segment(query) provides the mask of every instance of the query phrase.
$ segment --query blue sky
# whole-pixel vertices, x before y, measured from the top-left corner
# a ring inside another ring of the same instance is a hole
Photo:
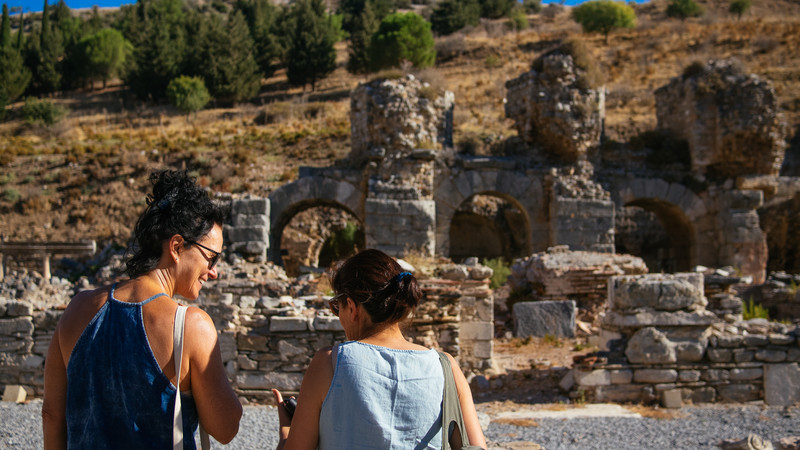
[[[94,5],[101,7],[111,7],[118,6],[122,4],[127,4],[136,3],[136,0],[66,0],[66,4],[72,9],[90,8]],[[21,6],[25,12],[29,12],[42,11],[44,0],[0,0],[0,3],[7,3],[9,7]],[[586,0],[566,0],[565,5],[573,5],[581,3]],[[558,3],[558,0],[543,0],[542,3]],[[54,3],[58,0],[50,0],[50,4]],[[638,3],[644,0],[637,0]]]

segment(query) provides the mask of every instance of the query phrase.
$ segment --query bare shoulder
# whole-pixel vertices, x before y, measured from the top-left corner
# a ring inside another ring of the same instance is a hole
[[[66,308],[60,322],[62,328],[69,325],[74,325],[82,330],[94,316],[100,308],[104,305],[108,298],[110,287],[108,286],[92,290],[81,291],[72,298]]]
[[[213,320],[208,313],[197,307],[191,306],[187,309],[185,323],[185,335],[190,348],[202,349],[202,353],[210,353],[217,342],[218,334]]]

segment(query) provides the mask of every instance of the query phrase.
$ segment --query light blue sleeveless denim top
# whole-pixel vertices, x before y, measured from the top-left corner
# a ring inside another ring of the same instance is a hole
[[[73,349],[68,366],[67,409],[68,449],[161,449],[172,448],[173,412],[176,389],[162,371],[152,351],[145,331],[141,306],[164,294],[157,295],[139,303],[129,303],[115,300],[113,285],[108,299],[87,326]],[[198,417],[194,401],[191,396],[181,394],[184,428],[184,449],[196,449],[193,433],[198,427]]]
[[[337,352],[335,369],[331,386],[323,403],[319,423],[320,438],[319,449],[441,449],[441,406],[444,380],[438,353],[434,350],[397,350],[354,341],[350,341],[333,348]]]

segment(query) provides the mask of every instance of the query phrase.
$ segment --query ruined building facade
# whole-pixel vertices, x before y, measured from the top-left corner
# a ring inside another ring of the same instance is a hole
[[[725,62],[713,62],[686,72],[655,92],[659,128],[644,150],[623,145],[624,157],[612,157],[621,145],[602,141],[605,89],[587,87],[569,55],[546,54],[534,69],[507,83],[506,115],[516,123],[518,144],[525,149],[510,156],[471,156],[454,152],[452,142],[454,100],[452,93],[439,91],[410,75],[399,79],[373,81],[356,88],[351,97],[352,150],[348,167],[301,169],[299,179],[274,191],[254,215],[238,216],[227,238],[234,248],[257,259],[281,260],[283,230],[297,213],[318,206],[337,207],[353,217],[364,234],[366,247],[376,247],[398,256],[410,250],[445,256],[477,254],[491,241],[513,249],[499,256],[518,257],[563,244],[574,250],[627,253],[643,257],[651,272],[683,272],[697,265],[730,266],[757,283],[764,281],[768,258],[768,234],[761,225],[760,208],[792,199],[799,186],[796,180],[778,177],[784,153],[785,132],[772,85]],[[479,216],[482,209],[502,219],[503,226]]]

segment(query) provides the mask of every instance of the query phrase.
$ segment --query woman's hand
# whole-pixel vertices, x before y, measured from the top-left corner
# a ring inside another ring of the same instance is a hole
[[[280,441],[277,448],[281,449],[289,435],[290,428],[292,420],[283,403],[283,397],[279,390],[275,389],[272,389],[278,411],[279,419],[279,437]]]

